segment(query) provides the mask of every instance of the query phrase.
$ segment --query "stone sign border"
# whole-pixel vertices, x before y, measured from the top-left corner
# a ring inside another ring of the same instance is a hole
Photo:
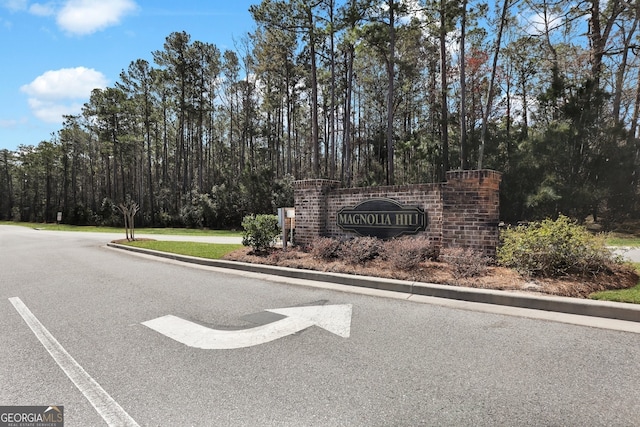
[[[318,179],[295,181],[296,244],[305,246],[310,245],[315,238],[322,236],[340,238],[357,237],[356,233],[339,228],[337,217],[339,211],[346,207],[355,206],[369,199],[390,199],[402,205],[418,206],[426,213],[428,220],[425,230],[419,232],[417,236],[426,236],[435,245],[442,249],[458,247],[477,250],[488,256],[495,256],[496,248],[499,242],[499,190],[501,179],[501,173],[490,170],[475,170],[471,171],[451,171],[446,173],[446,182],[426,184],[353,188],[342,188],[339,181]]]

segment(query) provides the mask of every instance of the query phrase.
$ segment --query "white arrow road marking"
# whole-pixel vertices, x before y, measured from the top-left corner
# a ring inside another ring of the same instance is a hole
[[[164,335],[190,347],[205,349],[235,349],[253,346],[265,343],[296,333],[314,325],[318,326],[344,338],[349,338],[352,310],[352,304],[339,305],[313,306],[266,310],[267,311],[287,316],[283,319],[260,326],[248,329],[236,330],[219,330],[206,327],[172,315],[168,315],[144,322],[142,324]]]
[[[350,330],[352,311],[352,304],[346,304],[343,305],[307,306],[265,310],[267,311],[286,316],[289,318],[296,318],[305,319],[313,324],[320,327],[341,337],[348,338],[350,335]]]

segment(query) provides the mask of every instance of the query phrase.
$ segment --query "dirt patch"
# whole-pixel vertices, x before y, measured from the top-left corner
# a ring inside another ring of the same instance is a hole
[[[483,275],[475,277],[458,277],[451,265],[443,262],[423,262],[416,268],[409,271],[404,271],[392,268],[389,262],[378,258],[361,265],[351,265],[339,260],[329,261],[315,259],[311,254],[295,249],[284,251],[280,249],[273,249],[267,254],[256,255],[248,248],[242,248],[224,256],[226,260],[329,272],[333,272],[430,283],[477,288],[503,290],[513,290],[551,295],[584,298],[594,292],[613,289],[625,289],[635,286],[638,282],[639,277],[633,268],[623,265],[613,266],[609,271],[588,277],[566,277],[558,279],[534,278],[525,277],[513,270],[489,265]]]

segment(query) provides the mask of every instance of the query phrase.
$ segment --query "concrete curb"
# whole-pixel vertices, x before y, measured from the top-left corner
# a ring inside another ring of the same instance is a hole
[[[309,280],[411,294],[473,302],[588,316],[636,322],[640,322],[640,305],[573,298],[526,294],[514,292],[442,285],[337,273],[330,273],[232,261],[206,259],[157,251],[112,243],[107,243],[109,247],[185,262],[201,265],[298,279]]]

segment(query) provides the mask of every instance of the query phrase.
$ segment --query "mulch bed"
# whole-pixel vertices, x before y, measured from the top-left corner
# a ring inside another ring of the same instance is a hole
[[[518,291],[551,295],[584,298],[588,297],[591,293],[606,290],[631,288],[638,283],[639,277],[633,268],[625,265],[615,265],[609,271],[587,277],[537,278],[525,277],[513,270],[496,266],[488,266],[482,275],[474,277],[461,277],[449,263],[428,261],[421,263],[419,267],[406,272],[392,267],[389,262],[378,258],[363,264],[351,265],[339,260],[331,261],[314,259],[311,254],[297,249],[290,249],[286,251],[276,248],[265,254],[254,254],[250,248],[242,248],[227,255],[224,259],[228,260],[313,270],[325,272],[334,272],[447,285],[489,289]]]

